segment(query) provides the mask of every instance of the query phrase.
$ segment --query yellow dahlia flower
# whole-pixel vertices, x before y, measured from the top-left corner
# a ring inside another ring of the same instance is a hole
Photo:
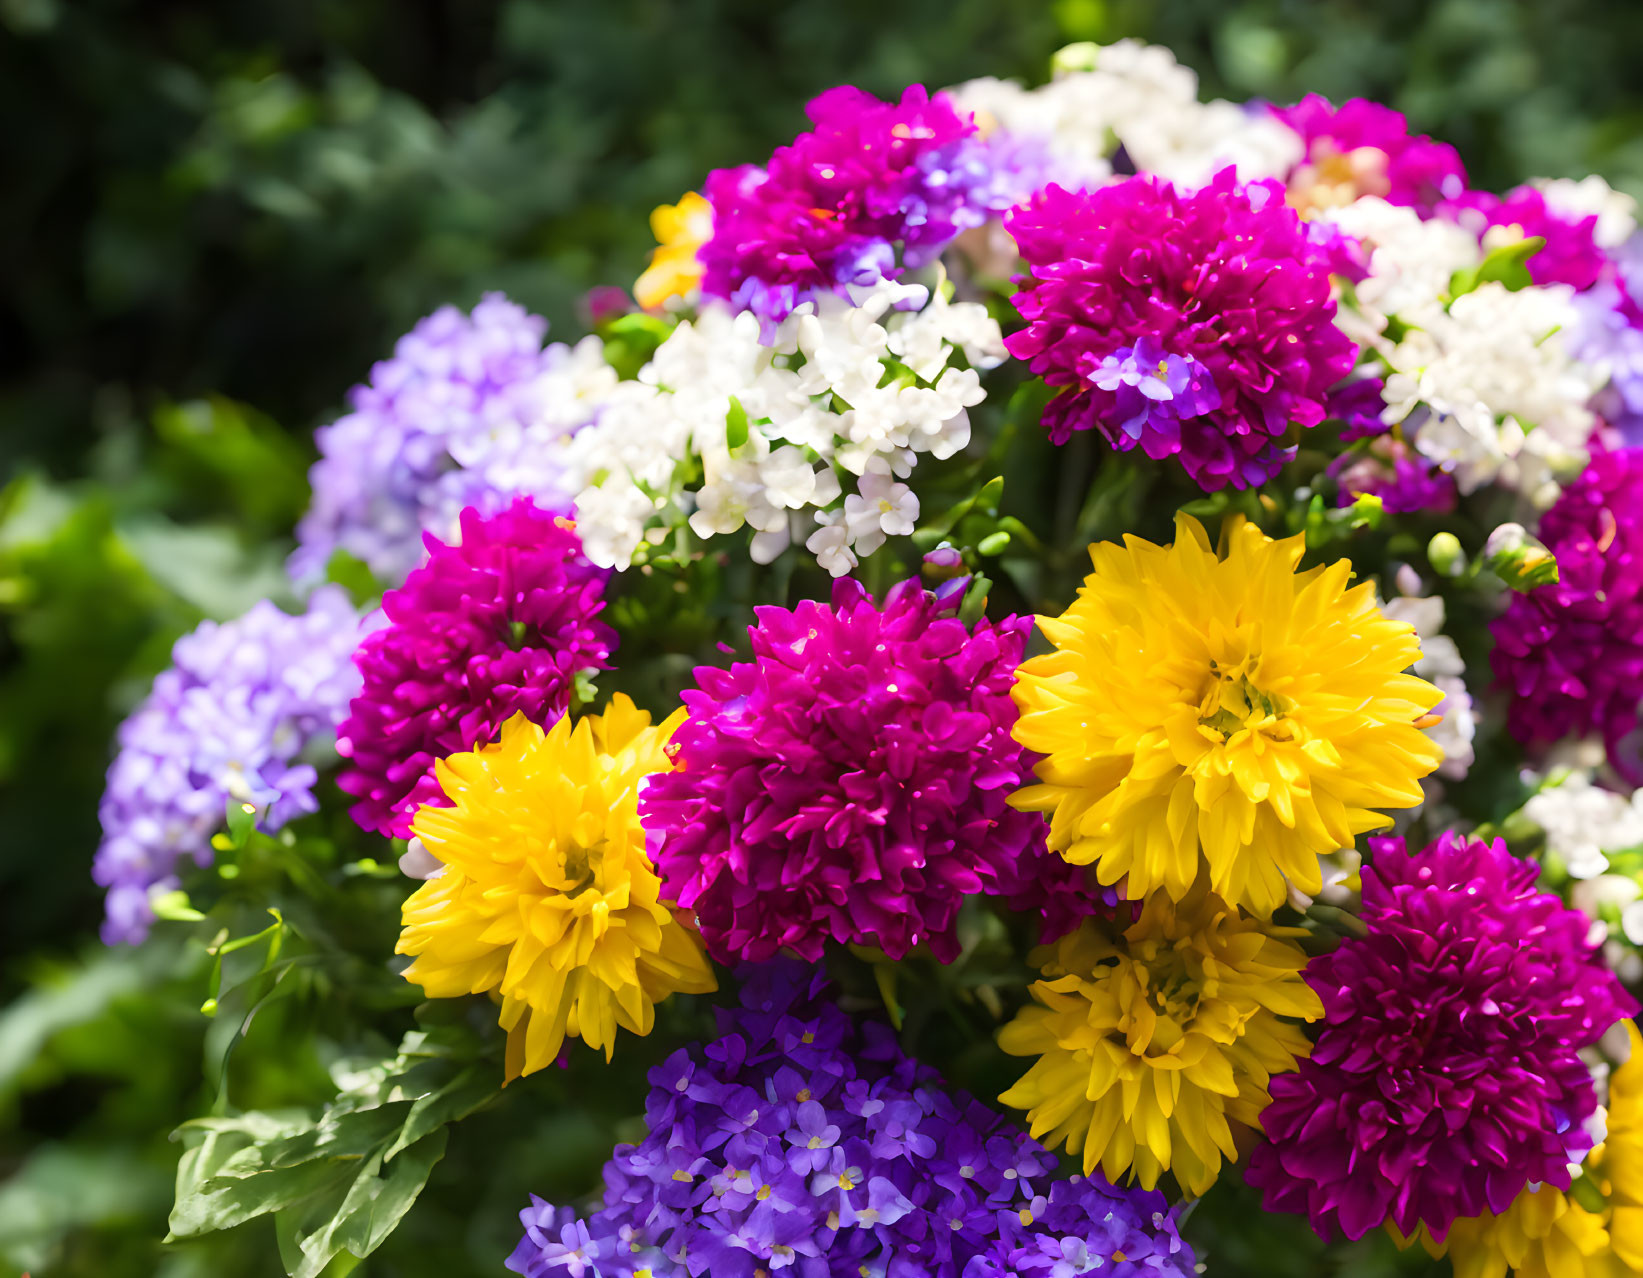
[[[651,214],[651,228],[660,246],[653,252],[650,264],[634,284],[634,298],[643,309],[657,309],[671,298],[687,296],[699,286],[704,271],[696,253],[712,235],[712,207],[698,192],[687,192],[676,205],[659,205]]]
[[[1356,835],[1391,824],[1376,808],[1406,808],[1421,801],[1420,779],[1437,767],[1442,752],[1420,729],[1443,694],[1406,671],[1421,655],[1412,627],[1381,615],[1369,584],[1348,588],[1350,565],[1343,561],[1297,573],[1305,538],[1275,541],[1239,518],[1228,523],[1219,556],[1196,519],[1178,516],[1175,544],[1161,547],[1135,538],[1090,547],[1094,569],[1066,614],[1038,621],[1057,651],[1025,661],[1017,675],[1018,741],[1045,757],[1036,768],[1039,784],[1019,791],[1012,803],[1051,814],[1050,846],[1076,865],[1094,862],[1103,885],[1128,877],[1127,895],[1137,900],[1157,889],[1182,899],[1207,863],[1213,890],[1229,903],[1268,917],[1286,898],[1285,877],[1309,895],[1320,890],[1319,855],[1352,846]]]
[[[1601,1218],[1550,1185],[1524,1190],[1503,1214],[1456,1219],[1442,1244],[1435,1241],[1423,1225],[1416,1236],[1431,1256],[1450,1255],[1455,1278],[1503,1278],[1510,1271],[1523,1278],[1622,1278],[1626,1271],[1613,1266],[1608,1233]],[[1401,1246],[1410,1242],[1388,1227]]]
[[[1291,1070],[1310,1047],[1299,1026],[1278,1018],[1318,1019],[1323,1006],[1301,976],[1306,956],[1286,938],[1301,934],[1297,929],[1274,929],[1242,915],[1200,887],[1180,904],[1155,894],[1128,928],[1087,921],[1080,930],[1032,954],[1046,977],[1030,987],[1034,1001],[1000,1032],[999,1043],[1008,1054],[1038,1058],[1023,1078],[1000,1098],[1004,1104],[1027,1110],[1033,1137],[1082,1155],[1086,1175],[1098,1165],[1113,1182],[1128,1170],[1148,1189],[1167,1168],[1190,1194],[1201,1194],[1215,1181],[1223,1158],[1236,1159],[1230,1120],[1258,1130],[1270,1074]]]
[[[1631,1056],[1610,1078],[1606,1140],[1591,1156],[1596,1178],[1605,1195],[1609,1216],[1609,1230],[1613,1253],[1626,1274],[1643,1275],[1643,1040],[1634,1021],[1626,1023]]]
[[[652,1029],[655,1004],[674,992],[706,993],[717,986],[696,934],[659,899],[659,879],[647,855],[636,803],[643,778],[670,766],[663,747],[686,713],[682,708],[659,726],[619,694],[602,717],[562,718],[546,733],[520,713],[503,725],[499,742],[439,761],[436,773],[450,807],[422,806],[412,822],[415,835],[444,868],[406,900],[397,952],[416,956],[404,975],[434,998],[493,991],[501,997],[500,1023],[508,1032],[506,1070],[509,1080],[554,1063],[567,1035],[611,1055],[617,1027],[644,1035]]]

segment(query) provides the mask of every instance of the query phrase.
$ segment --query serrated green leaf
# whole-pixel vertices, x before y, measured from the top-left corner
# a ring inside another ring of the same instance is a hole
[[[498,1095],[497,1062],[475,1058],[474,1040],[456,1024],[433,1024],[406,1035],[394,1056],[339,1061],[332,1069],[339,1095],[320,1112],[252,1112],[186,1122],[175,1134],[187,1147],[178,1169],[176,1202],[171,1215],[172,1239],[197,1237],[263,1216],[274,1216],[282,1259],[293,1278],[326,1278],[345,1271],[380,1246],[412,1206],[446,1147],[448,1128]]]

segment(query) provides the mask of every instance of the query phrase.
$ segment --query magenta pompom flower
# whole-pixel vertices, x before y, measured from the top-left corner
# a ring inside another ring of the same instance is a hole
[[[704,268],[703,290],[776,322],[800,303],[851,284],[871,284],[895,274],[897,245],[907,265],[917,266],[933,257],[958,233],[1009,207],[1037,184],[1037,166],[1028,150],[979,138],[973,117],[958,112],[948,98],[913,84],[896,103],[886,103],[857,88],[843,85],[821,94],[806,106],[815,128],[775,151],[767,167],[745,166],[710,173],[703,191],[713,210],[713,234],[697,255]]]
[[[651,778],[640,802],[665,894],[695,913],[709,952],[723,961],[768,959],[784,947],[816,960],[828,939],[876,946],[895,959],[925,941],[944,962],[957,956],[953,927],[963,897],[977,892],[1001,895],[1044,914],[1047,934],[1060,935],[1093,910],[1099,889],[1086,885],[1081,871],[1046,852],[1044,818],[1010,808],[1007,796],[1029,777],[1034,758],[1011,739],[1016,713],[1009,691],[1032,621],[1024,616],[967,628],[944,603],[909,580],[890,590],[881,609],[853,579],[838,581],[831,605],[807,600],[794,609],[761,607],[750,633],[753,662],[695,671],[699,688],[682,694],[689,716],[670,742],[676,770]]]
[[[1525,745],[1546,745],[1570,736],[1602,735],[1617,767],[1635,783],[1643,784],[1643,761],[1639,754],[1639,708],[1643,701],[1643,449],[1598,451],[1580,476],[1566,488],[1540,524],[1540,538],[1557,559],[1559,580],[1512,597],[1506,612],[1494,622],[1492,664],[1496,680],[1511,695],[1507,725],[1514,736]]]
[[[1335,202],[1343,203],[1360,195],[1378,195],[1393,204],[1412,207],[1428,218],[1443,201],[1457,199],[1466,191],[1467,175],[1455,148],[1424,135],[1410,133],[1404,113],[1364,99],[1351,99],[1337,108],[1320,95],[1310,94],[1293,107],[1276,110],[1277,117],[1299,134],[1306,148],[1303,166],[1291,181],[1299,187],[1345,188]]]
[[[358,798],[351,815],[367,830],[408,838],[413,814],[422,803],[445,803],[433,770],[435,761],[492,739],[506,720],[519,711],[538,724],[549,724],[568,709],[578,673],[607,668],[616,634],[598,618],[606,574],[586,562],[573,524],[522,499],[495,516],[483,517],[472,507],[461,514],[459,543],[447,545],[428,535],[429,559],[382,600],[389,625],[367,636],[354,657],[365,682],[338,734],[338,750],[351,764],[339,778],[340,788]]]
[[[1043,417],[1053,442],[1064,443],[1074,431],[1096,429],[1118,450],[1140,447],[1154,460],[1175,455],[1204,490],[1256,485],[1272,477],[1293,452],[1282,443],[1292,424],[1310,429],[1326,418],[1326,394],[1353,366],[1356,348],[1334,325],[1328,252],[1310,237],[1274,182],[1238,185],[1230,168],[1197,192],[1184,192],[1154,178],[1137,177],[1093,191],[1070,192],[1054,185],[1006,218],[1031,274],[1013,300],[1028,325],[1005,340],[1008,348],[1059,391]]]
[[[1358,1238],[1389,1220],[1406,1236],[1423,1224],[1441,1241],[1456,1218],[1503,1212],[1531,1181],[1569,1188],[1568,1162],[1577,1161],[1593,1142],[1584,1125],[1598,1104],[1588,1069],[1577,1054],[1636,1008],[1588,938],[1589,921],[1552,894],[1535,891],[1536,865],[1513,858],[1504,845],[1447,834],[1412,856],[1398,839],[1371,839],[1374,861],[1363,873],[1363,918],[1369,933],[1308,964],[1307,979],[1325,1003],[1326,1016],[1311,1056],[1296,1073],[1274,1076],[1262,1124],[1269,1141],[1254,1152],[1245,1176],[1264,1193],[1266,1207],[1308,1215],[1319,1235]]]

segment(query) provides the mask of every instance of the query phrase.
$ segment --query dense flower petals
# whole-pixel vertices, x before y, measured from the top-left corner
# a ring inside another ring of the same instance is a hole
[[[338,780],[342,789],[358,798],[351,812],[364,829],[405,837],[418,805],[441,801],[434,761],[493,739],[502,723],[517,712],[545,725],[567,710],[578,673],[606,668],[616,635],[599,619],[605,574],[586,562],[572,523],[522,500],[488,519],[472,508],[462,513],[461,540],[448,546],[429,538],[429,561],[382,601],[390,624],[370,636],[355,656],[364,684],[339,732],[338,749],[352,764]]]
[[[1045,976],[1030,988],[1035,1002],[1000,1032],[1000,1045],[1011,1055],[1038,1057],[1029,1072],[1000,1099],[1028,1112],[1032,1134],[1083,1158],[1083,1170],[1117,1180],[1127,1172],[1149,1189],[1167,1169],[1191,1195],[1202,1195],[1215,1180],[1223,1159],[1236,1157],[1229,1120],[1258,1128],[1271,1074],[1294,1069],[1309,1047],[1300,1027],[1279,1018],[1318,1019],[1323,1005],[1301,977],[1306,955],[1286,938],[1300,932],[1265,928],[1200,890],[1179,906],[1157,893],[1129,926],[1091,923],[1035,957]]]
[[[1457,1218],[1503,1213],[1534,1182],[1569,1188],[1569,1169],[1592,1145],[1585,1123],[1598,1105],[1588,1068],[1579,1055],[1618,1020],[1638,1011],[1589,941],[1587,918],[1534,887],[1538,867],[1514,859],[1504,846],[1448,835],[1414,855],[1398,839],[1374,840],[1374,862],[1363,871],[1363,917],[1368,934],[1309,964],[1306,978],[1323,999],[1326,1016],[1311,1057],[1295,1074],[1274,1078],[1263,1124],[1270,1142],[1253,1153],[1245,1178],[1264,1192],[1267,1208],[1307,1214],[1320,1235],[1356,1238],[1388,1221],[1405,1237],[1424,1225],[1440,1241]]]
[[[1204,490],[1256,485],[1272,477],[1290,454],[1283,442],[1292,426],[1313,428],[1326,418],[1326,394],[1352,367],[1356,348],[1335,326],[1327,258],[1272,182],[1239,185],[1229,169],[1199,191],[1187,193],[1154,178],[1138,177],[1092,191],[1070,192],[1053,185],[1005,219],[1031,272],[1013,301],[1028,325],[1006,339],[1007,347],[1059,392],[1043,418],[1053,442],[1063,443],[1076,431],[1096,429],[1118,450],[1139,447],[1155,460],[1174,456]],[[1133,391],[1115,381],[1118,367],[1144,347],[1177,390],[1138,417]]]
[[[828,939],[876,946],[895,959],[924,942],[945,960],[957,953],[953,927],[964,896],[983,892],[1012,898],[1064,932],[1100,899],[1079,873],[1046,852],[1043,818],[1010,808],[1008,795],[1028,774],[1032,758],[1009,736],[1016,717],[1009,690],[1030,623],[1025,617],[967,627],[913,580],[893,588],[880,608],[851,578],[836,584],[832,605],[806,601],[793,610],[763,607],[750,634],[754,660],[725,669],[698,668],[698,688],[683,693],[690,718],[673,739],[674,771],[653,780],[641,803],[668,893],[697,915],[709,950],[723,961],[768,958],[785,948],[815,960]]]
[[[404,975],[434,998],[496,991],[501,1000],[500,1024],[508,1031],[508,1078],[538,1070],[556,1061],[565,1037],[579,1037],[610,1057],[618,1027],[644,1036],[652,1029],[655,1003],[675,992],[701,993],[717,988],[714,976],[692,931],[659,899],[660,883],[646,854],[636,805],[643,779],[666,766],[665,747],[683,712],[653,727],[648,716],[619,694],[603,716],[559,719],[547,733],[520,713],[504,724],[499,742],[439,761],[436,772],[447,807],[423,806],[412,827],[422,846],[442,867],[405,902],[398,952],[416,956]]]
[[[1136,539],[1090,547],[1094,568],[1068,612],[1039,624],[1057,650],[1022,664],[1014,693],[1023,713],[1015,731],[1022,744],[1046,757],[1036,767],[1039,784],[1023,789],[1011,802],[1051,814],[1050,846],[1074,863],[1094,863],[1102,884],[1126,882],[1125,895],[1139,900],[1158,888],[1182,899],[1207,865],[1211,888],[1228,902],[1267,917],[1284,901],[1289,883],[1309,895],[1321,887],[1318,857],[1352,845],[1357,834],[1391,824],[1376,808],[1408,808],[1422,801],[1420,781],[1441,762],[1442,753],[1416,726],[1443,698],[1438,689],[1405,671],[1421,657],[1414,630],[1379,613],[1369,584],[1348,588],[1350,565],[1343,561],[1297,573],[1304,537],[1275,541],[1240,519],[1225,529],[1225,555],[1217,555],[1197,521],[1181,515],[1174,545],[1162,547]]]
[[[719,1037],[710,1044],[681,1049],[651,1072],[646,1112],[648,1132],[638,1146],[620,1145],[605,1168],[603,1206],[585,1218],[535,1197],[520,1217],[526,1232],[507,1265],[527,1278],[650,1275],[860,1274],[899,1278],[1066,1278],[1089,1271],[1120,1278],[1186,1278],[1195,1265],[1163,1194],[1114,1187],[1098,1176],[1057,1179],[1055,1157],[966,1094],[949,1092],[938,1074],[905,1055],[885,1026],[848,1017],[821,995],[826,982],[812,968],[780,962],[744,970],[740,1006],[718,1011]]]

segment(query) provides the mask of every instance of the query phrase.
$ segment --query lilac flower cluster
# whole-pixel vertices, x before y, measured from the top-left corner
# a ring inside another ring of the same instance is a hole
[[[1496,680],[1512,694],[1508,723],[1515,738],[1528,745],[1548,745],[1569,736],[1601,735],[1616,766],[1634,783],[1643,783],[1643,726],[1638,719],[1643,703],[1643,448],[1598,452],[1577,480],[1570,484],[1540,524],[1540,537],[1558,562],[1558,580],[1525,594],[1514,594],[1505,613],[1494,622],[1492,664]]]
[[[1059,392],[1043,416],[1052,441],[1063,444],[1075,431],[1097,429],[1119,451],[1139,447],[1151,459],[1176,457],[1204,490],[1255,485],[1272,478],[1295,450],[1282,442],[1292,426],[1313,428],[1326,418],[1326,394],[1352,367],[1356,348],[1335,325],[1327,250],[1312,240],[1275,182],[1238,185],[1230,168],[1197,192],[1184,192],[1154,178],[1136,177],[1093,191],[1070,192],[1053,185],[1005,219],[1032,273],[1012,300],[1028,325],[1005,340],[1010,351]]]
[[[302,584],[322,580],[333,552],[341,550],[362,561],[380,580],[397,584],[422,559],[424,530],[446,538],[454,532],[459,512],[472,505],[490,512],[520,493],[566,509],[575,494],[555,466],[553,444],[592,418],[594,396],[578,395],[614,378],[593,346],[542,345],[548,323],[494,292],[467,314],[449,305],[424,318],[396,344],[393,357],[374,365],[369,382],[350,392],[351,412],[315,432],[321,457],[311,470],[312,502],[297,530],[298,547],[289,564],[293,579]]]
[[[698,688],[682,694],[690,716],[672,738],[675,771],[651,778],[640,802],[666,893],[696,915],[708,951],[724,962],[767,959],[785,947],[816,960],[827,940],[874,945],[896,959],[924,941],[946,962],[956,955],[955,919],[965,896],[984,891],[1041,914],[1049,936],[1061,936],[1113,895],[1093,886],[1084,871],[1047,852],[1045,819],[1010,807],[1007,797],[1029,777],[1035,758],[1011,738],[1017,712],[1009,693],[1032,620],[1024,616],[976,624],[973,631],[955,616],[952,582],[938,598],[909,579],[888,592],[881,610],[856,581],[838,580],[831,606],[807,600],[793,610],[762,606],[749,632],[754,660],[725,669],[697,668]]]
[[[317,770],[306,757],[333,734],[360,682],[350,656],[367,629],[341,588],[321,587],[301,615],[288,615],[265,599],[236,621],[205,622],[174,645],[171,667],[158,676],[149,695],[124,722],[119,733],[120,751],[109,771],[99,811],[103,832],[92,875],[108,889],[102,937],[108,944],[142,941],[153,919],[151,893],[179,886],[177,867],[188,860],[202,867],[212,862],[211,835],[222,827],[229,802],[254,806],[260,827],[269,832],[314,809]]]
[[[1091,1272],[1118,1278],[1192,1274],[1194,1262],[1162,1193],[1115,1188],[1099,1177],[1055,1180],[1055,1156],[969,1096],[948,1092],[937,1074],[902,1053],[888,1027],[871,1021],[858,1024],[821,996],[826,981],[814,968],[781,962],[745,969],[739,1008],[718,1010],[719,1037],[704,1047],[681,1049],[653,1071],[646,1111],[649,1133],[637,1146],[619,1146],[605,1169],[603,1207],[585,1217],[534,1198],[521,1217],[526,1232],[507,1265],[527,1278],[616,1278],[648,1272],[651,1278],[748,1278],[784,1270],[802,1278],[865,1274],[870,1278],[1066,1278]]]
[[[857,88],[842,85],[816,97],[806,108],[815,128],[775,151],[768,165],[714,171],[703,188],[713,211],[713,234],[699,252],[705,294],[722,297],[774,324],[805,300],[853,285],[869,285],[897,275],[896,250],[900,246],[905,264],[916,267],[934,258],[962,229],[978,226],[1024,197],[1038,182],[1040,160],[1034,151],[1003,138],[982,140],[971,117],[958,111],[946,96],[913,84],[897,103],[886,103]]]
[[[1273,1076],[1262,1126],[1269,1139],[1251,1158],[1245,1179],[1264,1191],[1267,1208],[1306,1214],[1325,1239],[1339,1232],[1354,1240],[1390,1221],[1407,1237],[1423,1223],[1440,1239],[1456,1219],[1503,1212],[1530,1182],[1569,1187],[1568,1163],[1579,1160],[1593,1142],[1585,1124],[1598,1105],[1591,1077],[1579,1053],[1638,1007],[1603,963],[1584,915],[1534,887],[1539,867],[1513,857],[1503,844],[1449,835],[1411,855],[1399,838],[1371,839],[1374,860],[1363,872],[1362,916],[1369,933],[1309,962],[1305,977],[1324,1002],[1326,1017],[1312,1053],[1296,1073]]]

